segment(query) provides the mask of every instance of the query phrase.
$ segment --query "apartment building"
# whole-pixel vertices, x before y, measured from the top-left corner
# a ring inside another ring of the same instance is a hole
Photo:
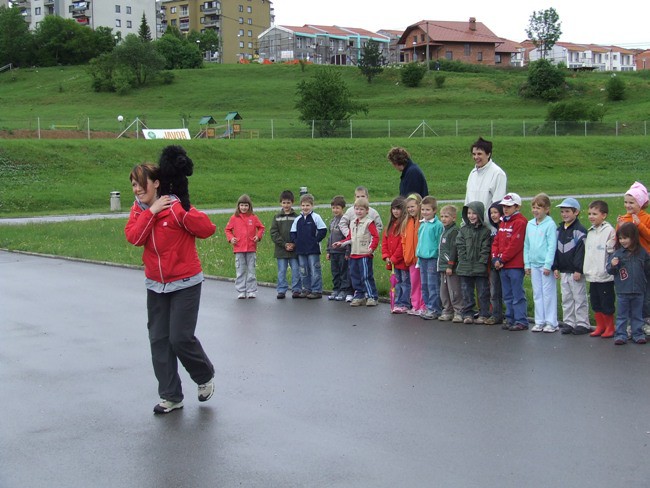
[[[360,28],[316,25],[306,25],[302,26],[273,26],[261,33],[259,37],[259,54],[262,61],[283,62],[298,60],[303,60],[319,64],[348,65],[356,66],[363,49],[369,41],[377,42],[384,58],[388,59],[389,43],[390,39],[386,36]]]
[[[115,34],[119,34],[122,38],[129,34],[137,34],[144,13],[153,34],[155,30],[157,13],[156,0],[14,0],[10,2],[4,1],[5,5],[12,4],[19,9],[32,30],[48,15],[55,15],[65,18],[73,19],[81,25],[86,25],[94,29],[101,26],[112,28]]]
[[[589,44],[579,44],[564,42],[558,42],[546,53],[546,59],[555,64],[563,63],[570,69],[605,71],[636,71],[635,54],[633,50],[612,46]],[[541,53],[529,40],[523,43],[527,48],[529,61],[535,61],[541,58]]]
[[[273,23],[274,11],[270,0],[166,0],[161,3],[161,31],[170,26],[178,28],[182,33],[186,34],[193,30],[200,32],[210,29],[215,30],[221,40],[221,45],[217,52],[210,52],[210,59],[226,63],[248,62],[259,58],[258,36]]]

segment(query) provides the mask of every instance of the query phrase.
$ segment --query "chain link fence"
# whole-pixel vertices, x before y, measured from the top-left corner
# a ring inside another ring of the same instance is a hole
[[[142,129],[170,129],[187,128],[192,138],[227,139],[254,139],[381,138],[474,137],[479,134],[486,137],[511,136],[531,137],[538,136],[648,136],[648,121],[574,122],[534,120],[433,120],[381,120],[353,119],[342,121],[312,121],[308,123],[295,119],[244,119],[200,126],[198,120],[154,118],[141,115],[133,118],[125,117],[121,120],[84,117],[73,119],[64,117],[58,118],[43,118],[39,117],[21,120],[10,120],[0,119],[0,138],[26,138],[37,139],[60,138],[81,138],[92,139],[125,137],[130,138],[143,138]]]

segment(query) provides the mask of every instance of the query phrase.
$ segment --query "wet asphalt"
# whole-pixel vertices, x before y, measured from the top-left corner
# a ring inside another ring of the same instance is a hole
[[[12,253],[0,252],[0,488],[83,487],[568,487],[647,487],[650,483],[650,345],[614,346],[610,339],[503,331],[497,326],[459,325],[390,314],[388,305],[358,309],[325,300],[277,300],[273,288],[262,288],[256,300],[237,300],[232,283],[213,280],[205,281],[197,334],[216,367],[216,395],[207,403],[198,403],[195,386],[184,371],[185,409],[163,416],[151,414],[157,398],[146,333],[145,289],[141,270]]]

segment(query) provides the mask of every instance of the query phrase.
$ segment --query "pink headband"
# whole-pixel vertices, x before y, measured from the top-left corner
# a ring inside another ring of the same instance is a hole
[[[649,201],[648,192],[645,186],[639,182],[635,182],[625,194],[633,197],[641,208]]]

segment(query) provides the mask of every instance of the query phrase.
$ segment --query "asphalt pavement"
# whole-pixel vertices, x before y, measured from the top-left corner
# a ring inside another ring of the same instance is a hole
[[[195,386],[184,371],[185,409],[163,416],[153,416],[152,407],[158,401],[147,341],[144,278],[141,270],[14,253],[0,252],[0,488],[83,487],[482,487],[647,487],[650,479],[650,380],[650,345],[615,346],[610,339],[503,331],[497,326],[459,325],[390,314],[388,306],[352,308],[341,302],[276,299],[275,289],[261,288],[256,300],[238,300],[232,283],[208,279],[204,284],[197,334],[216,367],[216,393],[208,403],[198,403]]]

